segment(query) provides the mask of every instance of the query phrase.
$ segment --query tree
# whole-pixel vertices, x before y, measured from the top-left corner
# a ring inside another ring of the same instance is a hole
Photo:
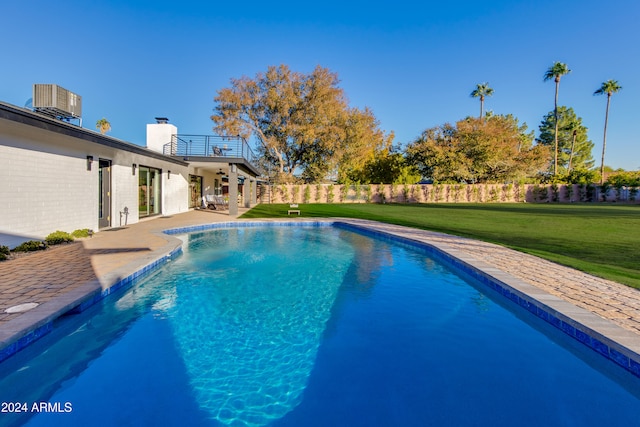
[[[588,169],[593,167],[593,163],[592,150],[594,145],[592,141],[588,139],[588,130],[582,123],[582,119],[576,115],[573,109],[565,106],[559,106],[556,111],[552,111],[545,115],[539,126],[540,133],[537,142],[550,148],[555,146],[557,138],[558,153],[556,159],[554,159],[558,172],[567,172],[573,169]]]
[[[339,150],[337,168],[337,177],[339,182],[343,182],[347,180],[359,182],[382,182],[377,180],[372,181],[353,178],[361,174],[365,166],[373,161],[381,153],[392,149],[393,140],[394,136],[393,132],[386,134],[379,128],[379,123],[370,109],[358,110],[360,109],[350,109],[345,126],[345,139]]]
[[[486,83],[481,83],[477,84],[475,89],[471,92],[470,96],[476,98],[480,98],[480,114],[479,118],[483,118],[483,111],[484,101],[486,96],[492,96],[494,91],[493,89],[489,87],[488,83],[484,82]]]
[[[107,132],[111,130],[111,126],[109,121],[105,118],[102,118],[96,122],[96,127],[100,132],[100,133],[104,135]]]
[[[295,73],[285,65],[269,67],[266,73],[259,73],[252,79],[245,77],[231,80],[231,87],[220,90],[215,98],[216,106],[211,117],[215,124],[214,130],[220,134],[240,135],[246,138],[255,137],[259,144],[259,151],[263,158],[263,162],[274,167],[279,177],[289,181],[294,180],[294,173],[301,173],[307,181],[317,182],[330,172],[335,171],[340,159],[354,160],[354,152],[366,151],[366,144],[382,144],[380,138],[385,134],[377,129],[377,122],[369,110],[361,111],[348,108],[343,90],[338,87],[338,75],[318,65],[310,74]]]
[[[515,117],[508,115],[495,115],[485,120],[470,117],[457,122],[455,126],[448,124],[425,130],[420,137],[406,147],[407,157],[410,164],[415,166],[424,176],[438,182],[502,182],[535,176],[548,162],[548,149],[540,145],[533,145],[533,133],[527,131],[526,124],[520,125]]]
[[[594,95],[600,95],[607,94],[607,103],[606,107],[605,120],[603,140],[603,144],[601,166],[601,184],[605,183],[604,182],[604,164],[606,145],[606,140],[608,120],[609,110],[611,97],[613,93],[619,92],[622,88],[616,80],[609,80],[602,83],[601,87],[594,92]]]
[[[409,164],[398,147],[389,146],[380,150],[359,169],[351,172],[347,177],[349,181],[364,183],[403,184],[414,184],[420,181],[421,176],[417,169]]]
[[[554,138],[555,143],[554,146],[554,160],[553,175],[557,174],[558,141],[557,135],[558,131],[557,125],[558,119],[558,95],[560,80],[562,76],[567,74],[571,71],[566,64],[556,61],[546,72],[544,75],[544,81],[554,79],[555,85],[555,93],[554,112],[556,123]]]

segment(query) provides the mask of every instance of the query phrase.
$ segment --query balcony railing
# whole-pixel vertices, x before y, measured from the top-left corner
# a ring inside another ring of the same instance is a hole
[[[222,159],[227,157],[234,158],[243,158],[253,165],[257,164],[257,158],[244,138],[238,136],[196,135],[179,135],[172,135],[171,142],[163,145],[163,153],[170,156],[189,157],[218,157]]]

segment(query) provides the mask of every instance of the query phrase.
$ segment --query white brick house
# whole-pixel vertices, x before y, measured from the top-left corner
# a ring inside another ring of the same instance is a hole
[[[246,196],[243,202],[247,206],[255,203],[257,169],[245,158],[197,156],[190,158],[179,153],[163,154],[163,146],[171,142],[170,137],[176,138],[177,128],[165,122],[149,125],[146,148],[22,108],[0,102],[0,245],[14,246],[25,240],[41,239],[55,230],[70,231],[85,228],[95,230],[135,223],[142,218],[185,212],[200,205],[198,195],[214,194],[215,189],[221,187],[221,173],[228,176],[230,194],[239,191]],[[229,214],[234,215],[238,212],[237,197],[230,200]],[[238,172],[245,176],[238,191]]]

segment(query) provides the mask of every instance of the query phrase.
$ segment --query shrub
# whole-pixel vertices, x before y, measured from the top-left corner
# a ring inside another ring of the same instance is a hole
[[[354,186],[354,191],[355,193],[354,200],[357,200],[356,201],[361,199],[361,194],[362,188],[360,182],[356,182]]]
[[[348,195],[350,188],[350,184],[348,180],[344,183],[343,183],[340,189],[340,198],[343,202],[347,200]]]
[[[32,251],[43,250],[47,248],[47,244],[45,242],[32,240],[30,241],[26,241],[14,248],[14,252],[28,252]]]
[[[384,184],[380,183],[377,188],[377,191],[379,199],[379,203],[386,203],[385,189]]]
[[[607,196],[612,187],[610,183],[608,182],[606,182],[599,187],[601,192],[600,195],[602,203],[607,201]]]
[[[79,229],[75,230],[70,234],[75,238],[84,238],[89,237],[90,230],[85,228],[86,229]]]
[[[0,261],[3,261],[7,259],[10,253],[9,247],[0,245]]]
[[[74,237],[70,234],[66,232],[58,230],[48,235],[45,240],[48,245],[54,245],[73,241]]]
[[[334,199],[334,185],[332,184],[330,184],[328,188],[327,197],[327,202],[329,203],[333,203]]]
[[[552,201],[555,202],[559,202],[560,198],[560,189],[558,185],[554,182],[551,186],[550,188],[551,188]]]
[[[585,195],[586,200],[584,201],[593,202],[597,200],[595,200],[596,196],[596,192],[597,188],[595,185],[591,184],[587,184],[586,186]]]
[[[409,200],[410,190],[409,185],[405,184],[402,189],[403,201],[404,203],[408,203],[410,199]]]
[[[310,186],[308,185],[305,186],[304,195],[304,203],[309,203],[311,198],[311,193]]]

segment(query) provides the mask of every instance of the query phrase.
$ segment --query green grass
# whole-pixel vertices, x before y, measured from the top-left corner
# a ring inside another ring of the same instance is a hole
[[[640,205],[550,204],[427,204],[411,205],[389,204],[301,204],[302,217],[343,217],[368,219],[458,235],[495,243],[528,253],[636,288],[640,288]],[[261,204],[244,214],[243,218],[287,217],[288,204]]]

